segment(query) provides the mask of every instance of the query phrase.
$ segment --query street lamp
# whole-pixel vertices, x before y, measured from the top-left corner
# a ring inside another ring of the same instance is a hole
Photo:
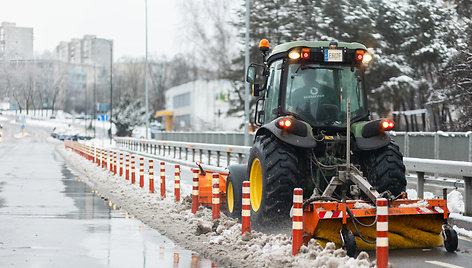
[[[148,21],[147,14],[148,16],[147,7],[147,0],[145,0],[145,32],[146,39],[145,37],[146,42],[145,47],[146,48],[145,55],[145,99],[146,119],[146,131],[145,138],[148,139],[149,126],[149,122],[148,93]]]
[[[109,132],[110,140],[110,144],[112,144],[112,139],[113,133],[112,134],[113,117],[112,119],[113,113],[112,111],[113,99],[112,95],[113,91],[112,83],[113,63],[113,40],[108,40],[110,48],[110,127]]]

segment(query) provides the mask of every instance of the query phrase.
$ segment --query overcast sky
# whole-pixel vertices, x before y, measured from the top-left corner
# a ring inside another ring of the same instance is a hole
[[[60,41],[69,41],[73,38],[81,38],[86,34],[92,34],[100,38],[113,39],[114,43],[114,59],[125,56],[136,57],[144,57],[145,53],[145,0],[1,0],[0,11],[0,21],[14,22],[20,27],[34,27],[34,52],[42,52],[46,50],[53,51]],[[178,16],[175,1],[171,0],[148,0],[148,50],[151,55],[175,55],[177,49],[174,45],[179,34],[178,27],[180,20]]]

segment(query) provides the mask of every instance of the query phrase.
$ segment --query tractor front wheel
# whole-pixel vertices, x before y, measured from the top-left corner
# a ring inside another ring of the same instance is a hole
[[[276,231],[286,227],[290,226],[290,212],[293,202],[293,189],[300,185],[299,181],[298,158],[295,152],[296,148],[280,141],[274,136],[269,134],[256,137],[254,144],[250,152],[247,177],[250,181],[251,224],[256,229],[263,231]]]
[[[406,190],[406,186],[405,171],[405,167],[403,163],[403,157],[399,149],[398,145],[392,141],[385,147],[371,151],[365,151],[361,152],[359,161],[361,165],[362,170],[367,177],[370,184],[375,187],[379,193],[389,190],[395,197]]]

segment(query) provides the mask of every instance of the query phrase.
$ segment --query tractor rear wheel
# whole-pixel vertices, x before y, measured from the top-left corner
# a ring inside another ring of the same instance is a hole
[[[256,137],[254,144],[251,150],[248,163],[247,176],[250,181],[251,224],[256,229],[272,232],[290,226],[290,212],[293,202],[293,189],[299,186],[299,179],[298,158],[296,154],[296,148],[280,141],[274,136],[269,134]]]
[[[379,193],[389,190],[395,197],[406,190],[406,186],[405,171],[405,167],[403,163],[403,157],[397,144],[391,141],[388,145],[379,149],[371,151],[362,151],[359,160],[362,170],[366,176],[370,184],[375,187]]]

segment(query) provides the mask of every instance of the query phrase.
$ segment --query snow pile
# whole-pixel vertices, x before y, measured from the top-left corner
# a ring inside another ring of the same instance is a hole
[[[139,219],[149,226],[159,231],[183,247],[193,250],[223,266],[244,267],[368,267],[374,266],[367,253],[361,252],[356,259],[346,256],[345,250],[337,249],[333,243],[329,243],[323,249],[318,242],[312,240],[300,249],[300,253],[296,256],[292,256],[291,237],[284,234],[265,234],[253,231],[241,236],[241,224],[223,214],[219,220],[213,221],[211,210],[201,207],[195,215],[191,213],[191,198],[187,195],[180,204],[173,201],[173,195],[161,201],[158,194],[152,194],[136,185],[132,185],[127,181],[119,178],[89,162],[71,151],[64,149],[62,143],[56,148],[71,166],[87,176],[93,188],[114,203]]]
[[[448,208],[451,213],[464,213],[464,203],[462,194],[458,191],[456,190],[454,190],[447,194]]]

